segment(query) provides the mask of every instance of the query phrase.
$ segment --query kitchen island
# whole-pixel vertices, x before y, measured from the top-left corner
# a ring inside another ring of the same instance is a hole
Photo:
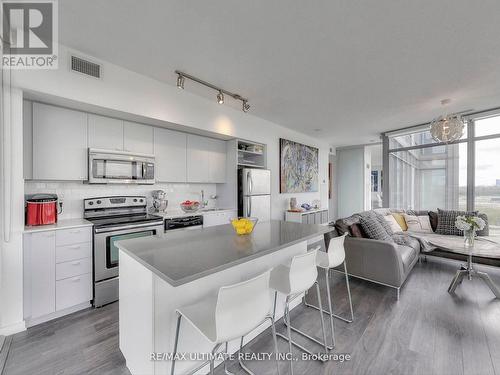
[[[158,236],[118,241],[120,271],[119,296],[120,300],[119,319],[120,348],[125,357],[128,367],[132,374],[169,374],[170,362],[160,354],[156,354],[160,360],[152,360],[153,353],[171,353],[174,341],[177,308],[195,303],[206,296],[215,295],[221,286],[230,285],[253,277],[279,264],[287,262],[293,256],[307,251],[307,241],[333,230],[329,226],[311,225],[272,220],[268,222],[258,223],[250,235],[237,236],[230,224],[190,231],[167,232]],[[212,346],[185,320],[181,327],[178,353],[208,353]],[[200,362],[188,361],[177,361],[176,373],[181,374],[197,366]],[[247,342],[268,327],[263,325],[245,338]],[[229,344],[229,351],[234,352],[239,348],[237,340]],[[280,300],[277,311],[277,317],[281,317],[283,304]]]

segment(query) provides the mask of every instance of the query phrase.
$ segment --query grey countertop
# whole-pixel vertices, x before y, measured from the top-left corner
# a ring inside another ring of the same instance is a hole
[[[121,250],[132,257],[173,286],[178,286],[251,260],[271,253],[295,244],[324,234],[333,230],[333,227],[273,220],[268,222],[258,223],[251,234],[240,236],[236,235],[231,225],[223,225],[189,231],[178,231],[168,232],[155,236],[120,241],[116,244]]]
[[[39,226],[24,226],[24,233],[29,233],[45,231],[54,230],[68,229],[72,228],[81,227],[92,226],[93,224],[89,221],[82,218],[77,218],[73,219],[63,219],[59,220],[56,224],[43,225]]]
[[[153,212],[153,214],[161,216],[165,219],[166,219],[191,216],[196,215],[206,215],[208,214],[220,212],[234,211],[237,209],[225,208],[217,208],[217,210],[199,210],[195,212],[189,212],[187,213],[179,209],[178,210],[174,209],[168,209],[164,212]]]

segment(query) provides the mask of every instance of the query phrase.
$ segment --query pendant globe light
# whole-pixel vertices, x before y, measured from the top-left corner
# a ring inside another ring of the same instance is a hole
[[[432,137],[436,142],[440,142],[449,143],[455,141],[459,139],[463,136],[465,126],[463,120],[459,114],[448,114],[446,115],[440,116],[432,121],[430,125],[430,132]],[[445,99],[441,101],[442,106],[443,105],[447,104],[451,101],[449,99]]]

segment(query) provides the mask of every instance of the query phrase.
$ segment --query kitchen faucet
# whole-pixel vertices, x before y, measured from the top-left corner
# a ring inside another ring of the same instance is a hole
[[[208,204],[208,201],[205,201],[204,192],[203,188],[201,191],[201,203],[200,201],[201,208],[205,208]]]

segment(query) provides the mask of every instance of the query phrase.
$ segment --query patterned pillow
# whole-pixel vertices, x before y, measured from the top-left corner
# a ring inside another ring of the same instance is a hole
[[[369,238],[374,239],[392,242],[394,242],[391,236],[387,232],[377,218],[373,216],[360,217],[360,223],[364,231]]]
[[[404,216],[408,229],[408,231],[419,232],[432,232],[432,229],[429,217],[426,213],[426,215],[419,215],[419,216],[404,214]]]
[[[478,216],[478,211],[471,212],[452,210],[442,210],[438,208],[438,224],[436,229],[436,233],[446,235],[452,235],[463,236],[463,232],[455,227],[456,216]]]
[[[383,215],[376,213],[375,214],[376,218],[382,226],[386,231],[389,236],[392,236],[394,233],[390,225],[385,219]]]

